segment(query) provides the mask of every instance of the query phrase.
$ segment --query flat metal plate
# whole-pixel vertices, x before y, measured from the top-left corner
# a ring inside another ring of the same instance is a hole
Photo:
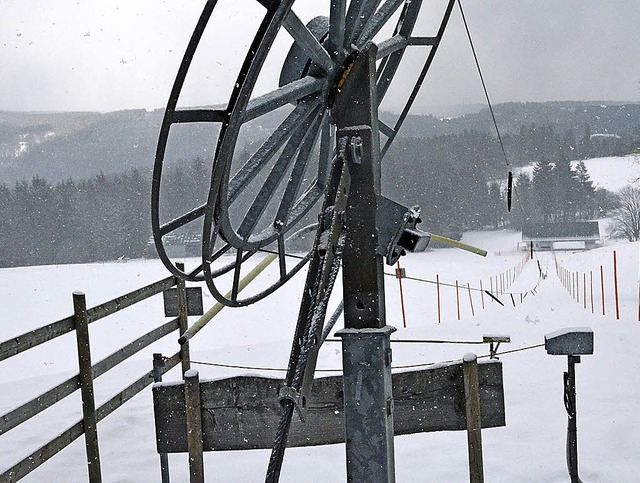
[[[202,287],[186,287],[187,299],[187,316],[196,316],[204,314],[203,307]],[[177,294],[177,288],[172,288],[163,292],[165,317],[176,317],[179,315]]]

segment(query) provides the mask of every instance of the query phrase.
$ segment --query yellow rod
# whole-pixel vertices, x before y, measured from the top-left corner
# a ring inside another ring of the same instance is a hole
[[[435,234],[431,234],[431,240],[437,242],[445,244],[450,246],[468,251],[484,257],[487,256],[487,251],[483,249],[472,246],[449,238]]]
[[[213,307],[206,312],[190,327],[184,332],[178,340],[180,344],[183,344],[191,338],[207,324],[214,317],[226,306],[221,303],[216,303]],[[238,293],[240,292],[274,261],[279,256],[276,254],[268,254],[265,258],[260,261],[249,273],[240,280],[238,287]],[[231,297],[232,291],[230,291],[224,296],[227,298]]]

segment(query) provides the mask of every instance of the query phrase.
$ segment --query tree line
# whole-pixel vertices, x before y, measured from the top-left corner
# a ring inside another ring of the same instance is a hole
[[[505,140],[509,149],[517,145],[522,152],[519,164],[536,161],[532,177],[522,174],[515,178],[514,207],[507,213],[507,170],[497,140],[489,134],[471,131],[422,139],[398,138],[384,159],[382,180],[383,194],[407,206],[420,205],[422,209],[422,229],[459,239],[463,231],[483,228],[520,227],[527,221],[550,221],[587,219],[600,216],[616,206],[616,197],[604,190],[595,190],[583,163],[572,169],[569,161],[571,154],[597,142],[600,155],[626,154],[613,138],[607,138],[608,148],[584,133],[582,145],[569,136],[557,136],[552,126],[533,127],[521,129],[521,134],[512,134]],[[9,187],[0,183],[0,267],[86,262],[155,256],[155,250],[150,244],[150,176],[145,172],[133,170],[122,174],[99,175],[86,180],[69,179],[53,184],[37,176]],[[208,192],[209,168],[200,157],[189,161],[182,161],[166,172],[162,193],[163,219],[167,221],[202,204]],[[537,149],[532,143],[532,136],[539,136]]]

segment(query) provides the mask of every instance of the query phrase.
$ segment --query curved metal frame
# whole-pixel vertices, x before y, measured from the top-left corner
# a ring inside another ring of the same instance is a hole
[[[267,10],[246,56],[225,110],[207,109],[175,109],[194,55],[217,2],[209,0],[205,6],[187,48],[171,92],[161,129],[155,158],[152,193],[152,226],[155,244],[161,260],[174,275],[193,281],[205,280],[214,297],[221,303],[232,306],[248,305],[268,295],[292,277],[303,265],[304,261],[288,268],[285,260],[284,237],[317,202],[324,193],[333,156],[331,109],[332,96],[351,59],[388,23],[394,14],[402,7],[393,35],[378,44],[378,100],[383,100],[407,47],[413,45],[431,46],[431,52],[394,128],[381,124],[380,131],[388,137],[381,154],[387,151],[415,98],[444,32],[455,0],[450,0],[436,37],[421,38],[411,37],[421,6],[422,0],[351,0],[331,0],[329,12],[328,31],[319,40],[291,9],[296,0],[258,0]],[[174,123],[211,122],[221,124],[213,165],[207,202],[167,223],[160,224],[160,189],[163,164],[170,130]],[[273,43],[283,27],[309,59],[300,77],[264,95],[252,97],[256,82]],[[280,265],[280,277],[265,290],[239,300],[237,286],[242,264],[263,248],[277,242]],[[179,270],[168,257],[162,239],[167,234],[201,217],[203,218],[202,265],[189,273]],[[247,122],[291,103],[295,107],[235,174],[231,175],[232,162],[241,129]],[[261,171],[268,171],[265,181],[238,225],[234,227],[229,209]],[[254,232],[277,188],[282,185],[283,189],[274,220],[267,227]],[[314,147],[320,142],[317,174],[311,184],[303,189],[302,176],[314,155]],[[225,295],[217,287],[215,277],[233,270],[234,274],[230,293]],[[231,249],[237,250],[235,261],[221,268],[212,268],[212,263]],[[227,243],[222,247],[214,249],[218,237]]]

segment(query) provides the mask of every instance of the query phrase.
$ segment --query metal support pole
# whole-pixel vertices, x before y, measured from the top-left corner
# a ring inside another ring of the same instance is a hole
[[[571,483],[581,483],[578,473],[577,429],[576,387],[575,384],[575,364],[580,363],[580,356],[576,356],[568,355],[568,371],[564,373],[564,396],[565,406],[568,416],[567,439],[566,451],[568,471],[571,479]]]
[[[83,424],[89,479],[90,483],[101,483],[101,472],[97,428],[97,420],[95,404],[93,381],[93,373],[90,350],[90,344],[85,294],[79,291],[74,291],[73,298],[75,327],[79,367],[79,374],[82,402]]]
[[[347,482],[395,482],[393,426],[393,411],[390,334],[397,329],[386,326],[382,328],[358,329],[344,329],[335,334],[343,338],[342,351],[344,378],[344,400],[347,466]]]
[[[389,336],[396,329],[386,326],[385,311],[383,258],[378,251],[378,232],[376,226],[377,202],[380,191],[380,151],[377,114],[376,69],[377,46],[370,44],[356,58],[341,90],[336,97],[333,113],[337,129],[338,149],[346,159],[351,180],[346,209],[346,238],[343,263],[345,330],[338,332],[343,341],[344,396],[347,470],[347,482],[387,483],[395,481],[393,429],[393,401],[391,389],[391,353]]]
[[[463,359],[463,373],[465,396],[465,405],[466,413],[469,461],[470,483],[484,483],[481,426],[480,399],[477,357],[474,353],[467,353]]]
[[[185,399],[187,422],[187,436],[189,459],[190,483],[204,483],[204,473],[203,450],[200,395],[199,374],[195,369],[191,369],[184,373],[184,379]]]
[[[165,364],[161,353],[153,353],[153,378],[154,382],[161,382],[162,380],[163,369]],[[160,456],[161,482],[164,483],[170,483],[170,479],[168,457],[167,453],[160,453],[159,458]]]
[[[178,316],[179,331],[180,337],[188,330],[187,299],[186,285],[184,280],[176,276],[177,299],[179,315]],[[180,356],[183,376],[190,368],[190,352],[188,339],[180,345]],[[184,271],[184,263],[177,263],[176,268],[181,271]]]

